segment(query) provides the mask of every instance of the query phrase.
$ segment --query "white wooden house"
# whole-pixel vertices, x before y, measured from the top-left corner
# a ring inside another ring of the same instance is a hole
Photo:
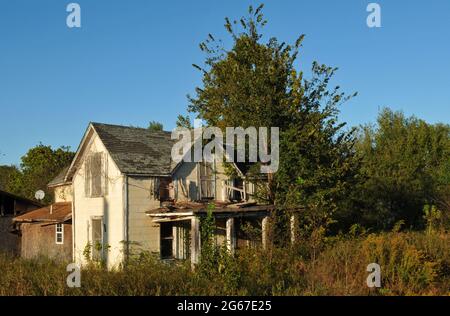
[[[212,164],[188,162],[174,163],[171,158],[171,152],[174,142],[171,138],[171,133],[150,131],[146,129],[95,123],[90,123],[78,148],[75,158],[64,177],[57,185],[60,192],[70,195],[72,203],[73,245],[73,254],[75,262],[83,264],[89,259],[103,259],[109,268],[118,267],[132,252],[145,251],[157,254],[163,259],[191,259],[194,264],[199,260],[201,243],[199,230],[200,218],[205,215],[208,203],[215,203],[216,231],[217,241],[226,243],[230,250],[256,242],[241,234],[239,228],[243,221],[249,221],[264,228],[273,205],[257,205],[251,198],[253,189],[251,184],[233,179],[226,175],[222,163]]]

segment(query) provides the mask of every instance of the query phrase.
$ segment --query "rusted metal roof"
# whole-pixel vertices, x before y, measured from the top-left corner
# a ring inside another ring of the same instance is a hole
[[[72,202],[61,202],[59,203],[55,203],[49,206],[38,209],[16,217],[12,220],[15,222],[55,222],[57,223],[64,222],[72,218]]]

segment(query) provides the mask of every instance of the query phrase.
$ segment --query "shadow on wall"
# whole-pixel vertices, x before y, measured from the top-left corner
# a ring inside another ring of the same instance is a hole
[[[197,201],[199,198],[199,187],[197,183],[194,179],[196,178],[191,175],[196,175],[196,163],[188,162],[183,164],[181,168],[177,170],[177,175],[176,177],[178,181],[179,186],[178,199],[188,199],[191,201]]]
[[[196,183],[194,181],[190,181],[189,184],[189,198],[191,201],[195,201],[198,200],[198,196],[197,191],[198,187]]]
[[[20,255],[20,239],[18,235],[11,233],[13,222],[13,216],[3,216],[5,217],[0,216],[0,252],[6,253],[14,255]]]
[[[103,258],[106,263],[109,263],[110,256],[109,251],[109,236],[108,232],[109,228],[108,222],[109,224],[109,204],[105,197],[103,197],[103,228],[102,226],[103,234]]]

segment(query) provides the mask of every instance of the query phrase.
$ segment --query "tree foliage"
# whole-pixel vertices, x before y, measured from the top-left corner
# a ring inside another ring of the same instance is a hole
[[[201,50],[206,53],[204,66],[193,65],[202,72],[202,87],[196,88],[196,96],[189,96],[189,110],[211,126],[226,127],[280,127],[280,168],[271,180],[269,175],[269,197],[285,215],[289,211],[305,208],[312,212],[302,212],[303,225],[325,225],[357,177],[357,162],[353,148],[355,140],[354,130],[344,130],[345,123],[338,123],[339,105],[350,98],[337,87],[330,88],[330,82],[337,69],[314,62],[312,68],[312,78],[307,80],[295,65],[305,35],[300,35],[294,44],[287,44],[272,37],[265,43],[261,31],[267,22],[264,18],[261,5],[255,10],[250,6],[248,16],[236,21],[225,18],[225,28],[231,36],[233,44],[230,50],[226,48],[210,34],[207,40],[200,44]]]
[[[148,127],[149,130],[154,131],[163,131],[163,124],[159,122],[155,121],[150,121]]]
[[[47,194],[43,202],[48,203],[52,201],[51,195],[46,185],[63,170],[62,169],[69,165],[74,157],[74,153],[70,151],[70,147],[61,147],[53,150],[52,147],[40,144],[30,149],[21,159],[20,171],[13,176],[9,184],[9,188],[12,193],[31,199],[35,199],[35,192],[38,190],[42,190]]]
[[[350,216],[353,221],[357,220],[367,226],[383,229],[391,228],[397,221],[404,221],[407,227],[420,227],[423,223],[423,211],[425,204],[442,204],[446,202],[448,197],[450,180],[450,126],[441,124],[431,125],[415,117],[407,117],[401,112],[394,112],[389,109],[384,109],[379,115],[376,126],[365,125],[361,128],[358,144],[358,153],[362,160],[362,166],[361,170],[365,180],[357,190],[357,204],[352,208],[356,211]]]
[[[185,128],[192,129],[193,127],[191,123],[190,119],[188,115],[184,116],[182,115],[178,115],[176,123],[176,126],[180,128]]]
[[[15,166],[9,166],[4,165],[0,166],[0,190],[6,191],[10,191],[10,184],[13,178],[17,176],[19,172],[18,168]]]

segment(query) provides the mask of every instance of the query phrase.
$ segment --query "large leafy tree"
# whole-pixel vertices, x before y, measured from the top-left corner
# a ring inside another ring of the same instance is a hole
[[[47,188],[47,184],[66,167],[70,164],[74,156],[74,153],[70,151],[69,147],[61,147],[53,150],[51,146],[46,146],[41,144],[30,149],[21,159],[20,172],[14,175],[9,183],[9,187],[12,192],[31,199],[35,199],[35,192],[38,190],[42,190],[47,194],[43,202],[48,203],[52,201],[51,195]]]
[[[196,88],[196,96],[189,96],[189,110],[210,125],[224,128],[228,126],[239,127],[280,127],[280,167],[277,173],[269,176],[269,199],[277,205],[282,214],[304,208],[301,225],[325,225],[339,205],[351,183],[356,181],[357,168],[354,149],[354,130],[344,130],[345,124],[338,122],[338,106],[349,98],[338,87],[330,88],[330,81],[336,70],[316,62],[312,66],[312,78],[308,80],[303,78],[303,73],[294,67],[304,38],[303,34],[292,44],[281,43],[274,37],[264,43],[261,30],[267,22],[263,17],[261,5],[255,10],[250,6],[248,16],[236,21],[225,18],[225,27],[232,39],[232,46],[229,50],[211,35],[199,46],[207,55],[203,66],[194,65],[203,74],[203,86]]]
[[[365,125],[361,130],[358,145],[358,152],[362,159],[362,172],[366,179],[360,188],[354,191],[358,194],[358,206],[350,216],[353,220],[357,220],[368,226],[383,229],[391,228],[397,221],[404,221],[407,227],[420,227],[422,220],[424,204],[436,204],[445,205],[449,190],[450,176],[450,126],[441,124],[431,125],[415,117],[407,117],[401,112],[394,112],[389,109],[384,109],[379,115],[376,126]]]
[[[231,22],[227,17],[225,26],[233,40],[233,47],[229,50],[221,46],[221,41],[216,41],[212,35],[204,42],[200,44],[201,50],[207,54],[204,67],[193,65],[203,72],[203,87],[196,88],[196,97],[189,97],[189,110],[198,114],[198,118],[205,120],[209,125],[222,127],[231,126],[240,126],[245,128],[249,126],[273,126],[284,127],[289,118],[289,106],[286,99],[288,86],[292,84],[291,80],[295,79],[293,64],[304,36],[299,38],[293,46],[280,43],[274,38],[270,39],[268,43],[262,44],[261,40],[262,36],[258,29],[266,24],[261,12],[262,5],[254,11],[251,6],[249,10],[250,17]],[[240,25],[244,31],[242,33],[234,29]]]

